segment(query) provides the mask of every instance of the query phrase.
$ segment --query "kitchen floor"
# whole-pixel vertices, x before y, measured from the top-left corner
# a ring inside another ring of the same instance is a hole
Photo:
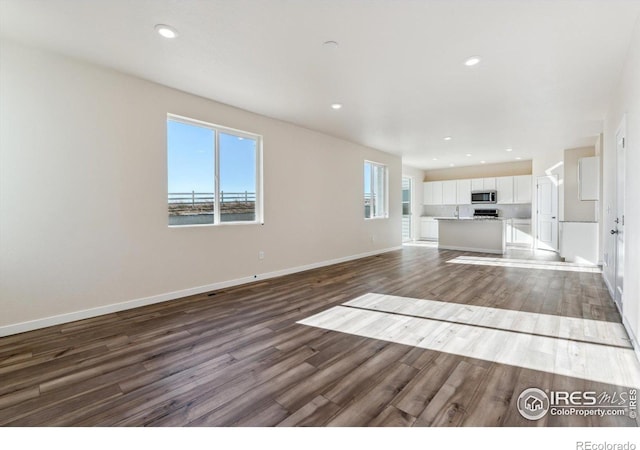
[[[0,338],[0,424],[7,426],[67,425],[200,426],[299,426],[303,425],[396,426],[636,426],[627,402],[640,377],[640,368],[620,323],[620,317],[597,270],[559,262],[554,253],[512,249],[503,257],[442,250],[418,243],[404,246],[402,250],[264,281],[8,337]],[[548,393],[586,391],[609,396],[603,415],[589,415],[567,409],[555,414],[550,411],[540,419],[525,419],[518,409],[520,394],[530,387]]]

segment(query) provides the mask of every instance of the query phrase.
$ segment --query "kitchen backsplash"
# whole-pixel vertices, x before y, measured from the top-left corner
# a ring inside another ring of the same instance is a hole
[[[475,209],[498,209],[500,217],[508,218],[531,219],[531,204],[487,204],[485,205],[459,205],[459,211],[460,217],[472,217]],[[422,215],[433,217],[453,217],[456,210],[456,206],[444,205],[424,205]]]

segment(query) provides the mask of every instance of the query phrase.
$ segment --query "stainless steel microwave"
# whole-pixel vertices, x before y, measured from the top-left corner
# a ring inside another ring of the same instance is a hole
[[[481,191],[471,191],[471,204],[493,204],[497,203],[497,191],[493,190]]]

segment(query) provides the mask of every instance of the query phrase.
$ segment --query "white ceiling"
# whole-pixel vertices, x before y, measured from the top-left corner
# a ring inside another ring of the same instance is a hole
[[[593,143],[600,130],[610,95],[621,72],[634,25],[640,13],[640,1],[624,0],[512,0],[500,1],[478,0],[204,0],[0,0],[0,31],[3,36],[44,47],[212,99],[403,156],[404,163],[422,168],[433,168],[508,161],[518,157],[530,160],[536,153]],[[181,34],[170,42],[153,32],[156,23],[169,23]],[[470,68],[463,65],[465,58],[479,54],[482,63]],[[336,49],[322,45],[327,39],[340,42]],[[337,112],[329,107],[336,101],[345,106]]]

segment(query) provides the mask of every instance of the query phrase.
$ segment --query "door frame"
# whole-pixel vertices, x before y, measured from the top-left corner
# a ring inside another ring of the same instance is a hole
[[[559,191],[558,187],[559,185],[558,174],[550,174],[548,175],[541,175],[536,177],[535,192],[536,207],[535,236],[533,245],[534,251],[551,251],[559,253],[560,242],[559,229]],[[539,247],[540,224],[539,213],[540,209],[539,194],[539,180],[542,178],[550,179],[555,186],[555,200],[556,208],[555,225],[556,245],[556,249],[542,248]]]
[[[415,225],[413,220],[414,216],[413,213],[415,193],[414,192],[414,180],[412,176],[403,174],[401,177],[403,179],[408,179],[409,183],[409,231],[409,236],[408,240],[404,240],[404,236],[402,236],[402,242],[410,242],[415,240]],[[401,213],[401,220],[405,216]],[[401,198],[401,204],[405,202]]]
[[[624,171],[626,167],[626,150],[627,146],[626,117],[625,113],[615,133],[615,190],[614,203],[615,217],[613,226],[617,232],[622,227],[623,239],[623,247],[625,238],[624,233],[624,218],[626,206],[626,199],[624,193],[626,182],[626,178],[624,173],[622,174],[622,194],[619,192],[620,163],[619,159],[620,155],[620,151],[618,147],[618,136],[621,135],[623,140],[621,152],[623,160],[622,170]],[[613,235],[614,242],[613,243],[614,256],[613,261],[613,300],[622,316],[624,305],[624,247],[622,256],[623,262],[620,271],[623,275],[619,276],[619,263],[620,241],[617,233]],[[620,215],[619,206],[619,198],[621,194],[623,198],[622,216]],[[619,282],[620,278],[622,281],[622,288],[620,289]]]

